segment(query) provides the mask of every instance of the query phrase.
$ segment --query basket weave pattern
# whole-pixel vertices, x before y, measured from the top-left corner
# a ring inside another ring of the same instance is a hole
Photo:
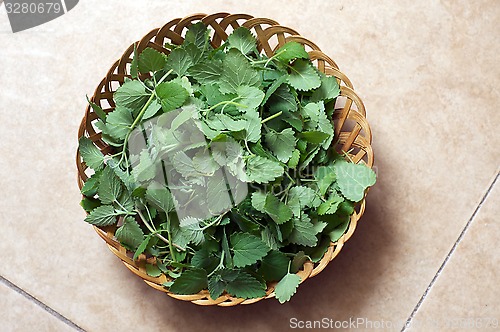
[[[164,43],[182,44],[185,33],[190,25],[200,21],[216,31],[210,40],[214,48],[220,46],[234,29],[243,26],[251,30],[257,37],[259,50],[271,58],[276,49],[289,41],[295,41],[304,45],[314,63],[321,72],[336,77],[340,85],[340,96],[337,100],[333,117],[335,132],[333,147],[339,152],[346,152],[355,163],[364,163],[372,168],[373,163],[373,152],[371,146],[371,131],[365,116],[365,109],[361,99],[357,96],[349,79],[340,71],[334,61],[326,55],[311,41],[301,36],[294,30],[280,25],[273,20],[265,18],[257,18],[244,14],[217,13],[212,15],[198,14],[172,20],[160,28],[152,30],[137,43],[138,54],[148,46],[168,55],[169,50],[163,47]],[[161,285],[169,280],[169,276],[152,277],[146,274],[146,263],[155,264],[155,259],[142,255],[134,262],[131,255],[114,237],[116,226],[107,227],[94,227],[98,235],[105,241],[112,252],[121,259],[125,266],[151,286],[175,298],[201,305],[210,305],[229,306],[254,303],[260,300],[274,296],[275,283],[269,283],[265,297],[256,299],[241,299],[224,294],[217,299],[211,299],[207,290],[191,295],[174,295]],[[134,46],[132,43],[118,61],[114,63],[96,89],[91,101],[97,104],[107,113],[114,109],[113,94],[124,81],[125,77],[130,77],[130,66],[133,56]],[[301,270],[297,273],[303,281],[320,273],[340,252],[344,244],[354,233],[358,221],[364,213],[365,203],[364,198],[357,206],[351,218],[348,230],[337,242],[331,243],[327,251],[318,263],[306,262]],[[88,136],[104,154],[111,154],[113,149],[101,140],[101,135],[93,123],[99,118],[88,105],[79,129],[78,137]],[[81,157],[77,151],[78,184],[80,188],[89,176],[86,172],[87,168]],[[148,76],[142,75],[141,80]]]

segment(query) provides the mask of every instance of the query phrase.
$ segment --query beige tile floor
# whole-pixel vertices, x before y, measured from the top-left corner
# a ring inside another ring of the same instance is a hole
[[[0,8],[0,186],[0,319],[2,331],[56,331],[60,330],[117,331],[149,331],[242,330],[282,331],[290,329],[290,319],[307,320],[332,319],[339,324],[350,319],[360,323],[345,330],[399,330],[426,331],[493,330],[500,317],[499,291],[500,181],[499,87],[500,79],[500,1],[478,1],[286,1],[109,1],[85,0],[63,17],[36,28],[12,35],[3,4]],[[273,300],[236,308],[206,308],[173,300],[153,290],[125,269],[82,218],[74,164],[77,128],[85,106],[85,94],[91,94],[101,77],[129,44],[171,19],[196,12],[241,12],[273,18],[315,41],[347,74],[366,104],[372,129],[379,180],[369,195],[367,211],[353,238],[324,272],[304,284],[290,303],[282,305]]]

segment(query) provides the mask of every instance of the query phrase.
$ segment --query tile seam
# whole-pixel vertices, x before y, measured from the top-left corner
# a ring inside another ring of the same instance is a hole
[[[0,276],[0,282],[10,289],[19,294],[32,303],[33,303],[45,311],[64,323],[69,326],[78,331],[85,331],[85,330],[72,321],[61,314],[46,304],[42,302],[18,286],[1,275]]]
[[[420,308],[423,302],[426,298],[429,292],[435,283],[453,254],[456,250],[459,244],[462,240],[465,234],[470,227],[473,221],[484,203],[488,197],[491,191],[494,187],[500,175],[500,173],[497,169],[497,173],[493,180],[490,184],[486,192],[475,209],[468,221],[450,250],[436,273],[429,284],[408,318],[405,323],[401,331],[402,332],[406,331],[411,325],[413,319]]]

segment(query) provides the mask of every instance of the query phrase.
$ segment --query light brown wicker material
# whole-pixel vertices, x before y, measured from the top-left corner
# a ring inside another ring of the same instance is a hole
[[[137,47],[139,53],[148,46],[168,55],[169,51],[162,46],[166,43],[181,44],[188,26],[201,20],[215,31],[211,44],[216,48],[227,38],[231,31],[241,26],[251,29],[258,38],[258,49],[270,57],[274,51],[288,41],[296,41],[304,45],[314,63],[320,71],[337,78],[341,86],[341,97],[337,98],[336,109],[333,120],[335,124],[335,138],[333,146],[338,152],[345,151],[355,163],[365,163],[371,168],[373,164],[372,138],[371,131],[365,116],[365,109],[361,99],[357,96],[349,79],[338,68],[334,61],[326,55],[312,42],[306,39],[290,28],[281,26],[273,20],[265,18],[257,18],[244,14],[217,13],[212,15],[198,14],[172,20],[161,28],[153,30],[138,42]],[[132,260],[132,255],[114,239],[115,226],[95,228],[99,236],[105,241],[112,252],[121,259],[125,266],[151,286],[166,293],[170,296],[181,300],[190,301],[199,305],[208,305],[231,306],[239,304],[249,304],[274,296],[275,283],[268,284],[266,296],[262,298],[245,300],[224,294],[217,299],[211,299],[207,290],[202,291],[194,295],[177,295],[171,293],[161,285],[169,280],[168,276],[162,275],[156,278],[147,275],[145,267],[146,263],[154,263],[155,259],[141,255],[137,261]],[[131,45],[119,60],[113,64],[107,74],[98,86],[91,100],[103,108],[105,112],[110,112],[114,109],[113,94],[129,75],[130,64],[132,60],[134,45]],[[344,244],[354,233],[358,221],[365,211],[365,200],[363,199],[357,206],[347,231],[337,242],[331,244],[321,261],[315,264],[307,261],[298,273],[303,281],[320,273],[330,261],[338,255]],[[104,154],[108,154],[113,150],[101,140],[101,133],[93,126],[97,116],[89,106],[79,128],[78,137],[88,136]],[[80,189],[88,177],[86,165],[77,152],[78,182]]]

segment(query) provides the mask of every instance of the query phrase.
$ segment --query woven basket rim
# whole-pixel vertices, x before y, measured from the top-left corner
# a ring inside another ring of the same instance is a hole
[[[266,53],[268,56],[286,41],[296,41],[305,45],[312,61],[316,61],[318,69],[328,75],[335,76],[340,84],[340,96],[346,97],[346,104],[335,111],[333,118],[335,131],[335,139],[331,146],[344,152],[356,163],[363,163],[372,168],[374,159],[371,143],[372,139],[370,127],[366,119],[364,104],[354,91],[351,81],[339,69],[335,62],[320,50],[316,44],[300,35],[293,29],[279,25],[276,21],[268,18],[256,18],[247,14],[231,14],[222,12],[213,14],[195,14],[171,20],[162,27],[152,30],[139,41],[129,46],[121,58],[114,63],[99,84],[90,100],[97,103],[107,99],[111,111],[113,106],[111,101],[113,92],[112,82],[117,82],[121,85],[125,77],[131,77],[126,67],[131,61],[131,55],[136,43],[138,52],[147,47],[152,47],[162,52],[169,52],[157,41],[168,39],[175,44],[181,43],[183,39],[182,33],[190,25],[201,21],[215,31],[211,41],[216,44],[228,37],[227,29],[235,29],[239,26],[244,26],[252,30],[257,36],[259,51]],[[145,263],[154,263],[154,258],[147,258],[143,253],[136,262],[131,259],[131,253],[113,238],[117,225],[104,227],[93,226],[98,235],[106,242],[109,249],[119,258],[126,267],[152,287],[166,293],[172,297],[201,305],[229,306],[254,303],[266,298],[274,297],[275,282],[268,283],[265,297],[255,299],[243,299],[233,297],[225,293],[217,299],[211,299],[207,290],[191,295],[177,295],[164,288],[162,284],[170,279],[163,274],[159,277],[152,277],[146,274]],[[318,263],[307,261],[297,274],[303,281],[320,273],[340,252],[345,242],[352,236],[365,209],[365,198],[356,205],[348,229],[336,243],[330,242],[329,248]],[[100,139],[100,135],[91,124],[97,117],[88,104],[78,131],[78,138],[88,136],[105,155],[112,150]],[[86,167],[77,149],[76,159],[78,174],[78,185],[80,189],[87,178]],[[346,131],[341,130],[349,122],[354,123],[354,128]],[[269,42],[275,36],[279,42],[272,47]],[[356,154],[351,153],[350,148],[357,150]]]

